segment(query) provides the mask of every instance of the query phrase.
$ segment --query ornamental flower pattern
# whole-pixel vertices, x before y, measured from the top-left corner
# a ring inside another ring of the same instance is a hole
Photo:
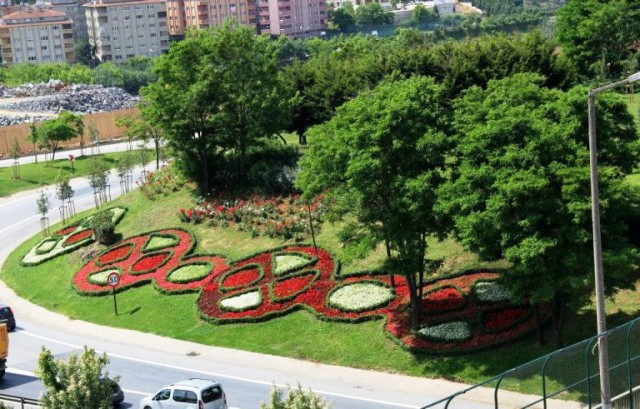
[[[430,281],[425,287],[423,304],[422,331],[410,330],[408,286],[404,278],[396,275],[393,286],[390,276],[385,274],[363,274],[341,276],[331,255],[324,249],[305,246],[286,246],[232,262],[219,255],[191,255],[196,243],[190,232],[180,229],[166,229],[129,238],[107,249],[83,266],[72,281],[80,293],[107,293],[111,290],[103,276],[111,271],[122,274],[118,291],[152,282],[161,291],[167,293],[179,293],[187,291],[201,291],[197,304],[202,317],[217,324],[264,321],[300,309],[306,309],[322,319],[354,322],[381,317],[386,319],[385,331],[406,347],[433,353],[460,353],[509,342],[530,332],[535,328],[530,306],[514,304],[504,300],[494,303],[479,300],[475,291],[479,282],[493,282],[499,278],[499,272],[479,272],[461,273]],[[193,264],[209,270],[195,275],[193,279],[171,280],[173,272],[181,272]],[[447,332],[428,328],[448,328],[452,325],[467,328],[469,333],[457,338],[446,337],[438,338],[438,334]],[[341,295],[350,293],[360,295],[352,300]],[[549,318],[549,310],[541,309],[543,319]],[[372,297],[361,297],[369,292]]]
[[[75,223],[70,226],[64,227],[38,243],[33,247],[29,251],[23,258],[21,262],[24,265],[36,265],[65,253],[75,250],[80,247],[90,243],[94,241],[93,232],[88,226],[88,222],[92,215]],[[124,215],[127,209],[123,207],[114,207],[108,210],[112,215],[112,220],[114,224],[118,223]]]

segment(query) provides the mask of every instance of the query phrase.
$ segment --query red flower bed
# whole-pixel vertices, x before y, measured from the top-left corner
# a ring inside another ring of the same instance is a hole
[[[272,283],[271,291],[274,301],[289,299],[289,298],[294,297],[307,289],[313,282],[317,276],[317,272],[308,272],[301,275],[292,277],[277,281]]]
[[[509,309],[490,311],[485,312],[483,316],[483,327],[489,330],[498,330],[507,328],[515,324],[529,313],[531,310],[521,307],[517,307]]]
[[[256,283],[260,279],[261,275],[260,268],[257,266],[247,266],[247,269],[242,269],[238,271],[233,271],[224,275],[221,279],[220,287],[224,290],[230,290],[236,288],[245,287],[252,284]]]
[[[454,310],[460,307],[465,303],[465,299],[458,289],[451,287],[445,287],[426,294],[422,301],[422,311],[426,314],[445,311]]]
[[[104,265],[112,263],[123,259],[129,256],[129,255],[133,250],[134,246],[130,243],[125,245],[109,250],[100,256],[99,255],[98,264]]]
[[[132,273],[136,273],[138,274],[151,271],[156,269],[166,262],[171,256],[171,252],[163,252],[142,257],[132,265],[131,269]]]
[[[472,330],[472,337],[462,342],[448,342],[426,339],[411,330],[408,312],[408,287],[403,277],[395,276],[395,287],[391,286],[390,276],[366,274],[337,279],[335,273],[336,265],[327,250],[303,246],[293,246],[262,253],[230,264],[223,257],[202,255],[190,256],[195,241],[188,232],[178,229],[166,229],[129,238],[90,261],[75,275],[74,284],[83,293],[108,293],[110,289],[107,285],[96,285],[88,281],[89,274],[101,271],[99,260],[111,261],[109,267],[123,270],[119,287],[126,288],[153,280],[163,292],[201,291],[197,304],[202,314],[217,323],[258,321],[285,314],[296,309],[305,308],[326,319],[346,321],[357,321],[373,317],[387,317],[385,330],[409,347],[435,353],[463,352],[511,341],[533,330],[535,325],[528,305],[509,305],[499,310],[489,304],[477,304],[470,295],[473,285],[479,280],[495,280],[500,274],[491,272],[477,272],[460,274],[436,280],[425,286],[424,313],[421,322],[423,326],[463,320],[469,323]],[[328,306],[328,296],[336,286],[363,281],[379,283],[393,288],[396,296],[387,305],[362,312],[348,312]],[[212,271],[207,277],[187,283],[170,282],[165,277],[180,266],[199,262],[214,265]],[[313,260],[309,265],[301,266],[299,271],[293,271],[286,278],[278,277],[273,272],[274,258],[284,253],[303,253]],[[152,234],[173,235],[179,238],[178,243],[162,252],[144,254],[143,249]],[[223,301],[256,290],[262,295],[260,305],[248,305],[244,310],[235,308],[220,308]],[[542,319],[549,317],[549,310],[542,308]],[[128,255],[123,248],[130,249]]]
[[[71,236],[65,241],[63,245],[66,246],[74,244],[91,237],[93,235],[93,231],[90,229],[86,229],[88,230],[83,230]]]
[[[75,230],[76,230],[78,226],[77,224],[75,225],[64,228],[60,230],[55,233],[57,235],[63,236],[69,234]]]

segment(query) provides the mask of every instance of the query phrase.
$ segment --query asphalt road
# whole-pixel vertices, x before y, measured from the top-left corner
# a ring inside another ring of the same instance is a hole
[[[43,387],[34,375],[39,351],[44,346],[58,356],[63,357],[86,346],[108,354],[111,362],[108,369],[110,374],[121,377],[120,384],[125,392],[124,408],[137,407],[142,395],[152,394],[167,384],[189,377],[216,379],[223,384],[230,407],[245,409],[258,408],[261,401],[267,401],[271,385],[301,385],[325,396],[336,409],[365,409],[417,408],[456,392],[466,386],[441,380],[433,380],[325,365],[184,342],[128,330],[114,329],[74,320],[45,310],[21,299],[0,282],[0,300],[10,303],[16,314],[18,329],[10,335],[9,369],[0,385],[0,393],[37,398]],[[31,191],[0,199],[0,263],[4,262],[9,253],[20,243],[39,232],[39,223],[35,205],[36,193]],[[85,179],[76,179],[71,182],[75,192],[74,202],[78,211],[94,207],[93,194]],[[461,401],[449,408],[456,409],[492,408],[492,389],[470,400]],[[112,174],[111,185],[113,198],[121,193],[116,176]],[[57,209],[49,214],[52,224],[59,219]]]

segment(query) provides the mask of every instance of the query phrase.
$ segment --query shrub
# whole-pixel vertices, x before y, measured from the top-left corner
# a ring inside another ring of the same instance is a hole
[[[114,232],[115,228],[115,225],[112,219],[112,215],[110,211],[102,211],[95,214],[89,221],[89,226],[93,231],[95,235],[97,241],[101,244],[106,245],[112,245],[115,241],[115,236]]]
[[[272,386],[270,396],[270,402],[267,404],[261,401],[260,409],[328,409],[332,408],[332,404],[325,401],[322,397],[310,390],[303,390],[299,383],[297,387],[298,388],[294,389],[287,385],[287,395],[284,399],[284,390]]]

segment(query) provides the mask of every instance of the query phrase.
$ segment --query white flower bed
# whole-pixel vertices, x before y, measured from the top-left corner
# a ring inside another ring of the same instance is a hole
[[[502,285],[495,282],[478,282],[475,287],[475,292],[479,301],[482,302],[494,303],[508,301],[510,295],[507,289]]]
[[[208,264],[192,264],[186,265],[179,267],[171,272],[167,276],[167,280],[171,282],[180,283],[184,283],[199,280],[205,277],[211,273],[212,269],[212,265],[207,263]]]
[[[453,321],[432,326],[423,327],[417,332],[422,336],[430,339],[444,341],[463,341],[470,338],[472,334],[469,324],[463,321]]]
[[[98,285],[107,285],[108,281],[108,276],[112,273],[116,273],[120,274],[120,271],[113,269],[109,269],[111,270],[107,270],[91,274],[88,278],[88,281],[93,284]]]
[[[221,308],[225,310],[236,311],[243,311],[255,308],[261,304],[262,300],[261,294],[259,290],[254,290],[235,296],[234,296],[221,300],[220,303]]]
[[[371,282],[362,282],[360,283],[348,284],[341,287],[331,293],[328,298],[328,302],[330,306],[334,307],[347,312],[353,312],[370,310],[386,304],[395,297],[394,293],[389,287]]]
[[[275,256],[274,275],[281,275],[288,272],[298,269],[308,264],[312,260],[297,254],[279,254]]]
[[[54,258],[58,255],[72,251],[93,241],[94,237],[91,235],[84,239],[72,244],[65,244],[66,240],[73,235],[87,229],[87,224],[92,216],[90,216],[80,222],[76,228],[71,232],[63,236],[56,241],[50,237],[45,238],[32,247],[27,254],[23,257],[22,262],[25,265],[36,265],[46,260]],[[112,220],[114,224],[118,223],[125,213],[127,209],[122,207],[115,207],[110,209],[112,216]]]

